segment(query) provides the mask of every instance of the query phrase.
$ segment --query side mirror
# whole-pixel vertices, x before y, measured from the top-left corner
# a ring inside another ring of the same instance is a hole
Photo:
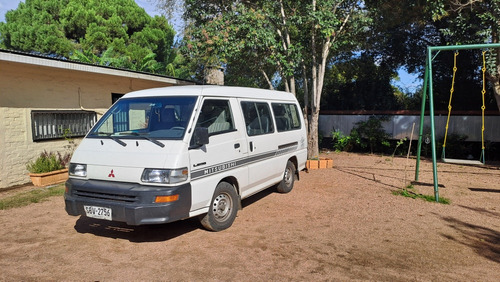
[[[191,142],[191,147],[193,148],[197,148],[207,144],[209,144],[209,139],[208,128],[204,127],[196,127],[194,130],[194,131]]]

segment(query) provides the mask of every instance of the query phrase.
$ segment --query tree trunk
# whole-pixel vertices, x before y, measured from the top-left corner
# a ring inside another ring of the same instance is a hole
[[[497,104],[498,109],[500,112],[500,81],[498,80],[497,80],[493,82],[494,97],[495,97]]]
[[[303,61],[302,63],[303,71],[303,78],[304,84],[303,82],[304,98],[304,103],[303,114],[305,123],[305,127],[307,131],[307,136],[309,136],[309,116],[308,112],[309,102],[309,91],[307,75],[307,70],[305,65]]]
[[[319,133],[318,128],[319,114],[319,109],[314,109],[316,110],[312,110],[311,115],[309,130],[308,147],[308,159],[315,159],[319,157],[319,139],[318,137]]]
[[[313,159],[319,157],[318,131],[319,107],[318,109],[316,101],[317,89],[317,74],[317,60],[315,52],[313,51],[312,54],[311,82],[311,93],[310,102],[311,116],[309,124],[308,139],[308,159]],[[316,49],[316,27],[313,23],[312,27],[311,38],[311,51]],[[316,0],[312,0],[312,7],[314,13],[316,10]],[[310,93],[305,93],[308,95]]]

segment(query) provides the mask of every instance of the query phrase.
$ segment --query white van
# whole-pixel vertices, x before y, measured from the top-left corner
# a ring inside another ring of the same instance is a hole
[[[292,94],[283,92],[248,88],[217,86],[175,86],[131,92],[125,95],[110,108],[89,132],[73,154],[69,169],[69,179],[66,183],[65,202],[67,214],[123,222],[130,225],[159,224],[199,216],[203,227],[213,231],[223,230],[231,226],[241,205],[241,200],[276,184],[277,191],[287,194],[293,187],[294,181],[305,167],[307,155],[306,129],[298,102]]]

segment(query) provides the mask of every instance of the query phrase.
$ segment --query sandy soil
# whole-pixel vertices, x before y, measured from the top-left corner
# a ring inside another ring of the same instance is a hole
[[[325,280],[436,281],[500,281],[500,171],[498,166],[476,167],[445,164],[439,164],[440,196],[450,199],[452,203],[447,205],[392,195],[392,191],[405,187],[405,171],[408,181],[414,178],[415,161],[382,156],[341,153],[327,154],[334,159],[334,168],[303,173],[290,194],[279,194],[268,190],[245,200],[233,226],[227,230],[216,233],[205,231],[195,219],[163,225],[132,227],[123,224],[69,216],[65,213],[63,199],[57,196],[45,202],[15,209],[0,211],[0,280],[75,280],[98,281],[115,280],[222,281],[302,281]],[[421,168],[420,184],[415,185],[417,192],[433,195],[431,162],[423,161]]]

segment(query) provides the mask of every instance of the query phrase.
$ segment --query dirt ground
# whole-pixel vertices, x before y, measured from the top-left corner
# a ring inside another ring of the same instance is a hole
[[[195,219],[162,225],[132,227],[124,224],[69,216],[65,213],[62,197],[55,197],[45,202],[14,209],[0,211],[0,280],[47,280],[126,281],[149,280],[184,281],[307,281],[336,280],[419,281],[500,281],[500,170],[498,166],[475,167],[438,163],[440,195],[451,200],[451,205],[446,205],[393,195],[392,192],[405,186],[405,171],[407,181],[414,179],[415,159],[345,153],[328,153],[334,161],[334,168],[303,173],[290,194],[280,194],[267,190],[243,201],[243,207],[231,228],[217,233],[205,231]],[[433,196],[431,163],[424,160],[421,164],[420,184],[414,184],[416,191]]]

